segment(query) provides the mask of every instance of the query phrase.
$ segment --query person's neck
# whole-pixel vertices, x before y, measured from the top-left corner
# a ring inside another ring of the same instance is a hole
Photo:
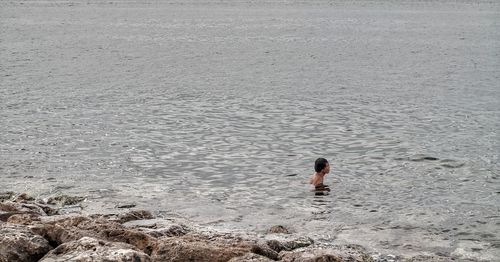
[[[327,174],[326,173],[320,172],[316,172],[317,175],[321,177],[323,177]]]

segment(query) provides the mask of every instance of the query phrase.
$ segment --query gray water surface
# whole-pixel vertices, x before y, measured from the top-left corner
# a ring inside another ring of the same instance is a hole
[[[374,251],[406,255],[433,254],[493,261],[500,256],[500,136],[500,5],[484,1],[466,1],[252,2],[172,2],[150,3],[116,2],[103,4],[53,1],[12,2],[0,2],[0,189],[31,193],[43,197],[62,193],[88,196],[88,206],[100,212],[125,202],[168,215],[176,214],[198,223],[227,230],[262,232],[278,223],[292,228],[297,233],[330,243],[358,243]],[[326,157],[333,167],[325,182],[333,188],[330,196],[314,197],[307,185],[316,157]]]

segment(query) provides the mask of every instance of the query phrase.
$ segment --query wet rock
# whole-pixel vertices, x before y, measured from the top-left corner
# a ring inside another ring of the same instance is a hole
[[[302,262],[325,261],[330,261],[341,262],[345,261],[354,262],[371,262],[374,260],[368,254],[365,249],[360,246],[354,245],[348,245],[346,246],[334,246],[326,248],[315,248],[311,247],[298,249],[291,251],[282,251],[279,257],[281,261],[290,262]]]
[[[30,196],[26,193],[23,193],[19,195],[15,198],[15,200],[13,201],[18,202],[25,203],[29,201],[34,201],[34,198]]]
[[[3,201],[12,199],[15,194],[14,192],[8,191],[9,192],[4,192],[0,193],[0,201]]]
[[[120,214],[117,219],[117,222],[122,223],[123,223],[134,220],[153,219],[154,217],[151,213],[151,212],[143,210],[134,210],[136,211],[131,211],[126,213]]]
[[[228,261],[230,262],[270,262],[275,261],[266,257],[253,253],[247,253],[245,255],[233,258]]]
[[[154,261],[173,261],[177,262],[192,261],[205,261],[210,262],[227,261],[233,258],[242,256],[250,252],[250,244],[235,240],[234,241],[210,240],[200,236],[195,236],[189,235],[185,236],[172,238],[163,238],[157,242],[158,244],[151,256]]]
[[[277,251],[274,250],[265,243],[255,243],[251,248],[251,252],[268,258],[273,260],[277,260],[279,259],[279,255]]]
[[[302,237],[297,239],[289,240],[280,240],[282,241],[275,239],[269,240],[268,239],[267,244],[269,247],[277,252],[285,251],[289,251],[300,248],[309,246],[313,244],[314,244],[314,242],[311,238],[307,237]]]
[[[47,200],[47,204],[64,206],[73,205],[75,205],[85,200],[85,197],[63,195],[62,195],[60,196],[52,197]]]
[[[151,261],[151,258],[146,254],[138,250],[134,247],[128,244],[116,242],[110,242],[88,237],[84,237],[78,240],[69,242],[61,245],[44,256],[40,261],[45,262],[82,261],[135,261],[140,262]]]
[[[35,234],[25,227],[23,226],[0,222],[0,261],[37,261],[52,249],[52,248],[47,240],[40,236]]]
[[[49,216],[55,215],[59,213],[58,210],[48,205],[41,203],[35,203],[35,205],[39,207]]]
[[[272,226],[268,231],[268,233],[278,233],[289,234],[290,232],[290,230],[284,226],[280,225],[274,225],[276,226]]]

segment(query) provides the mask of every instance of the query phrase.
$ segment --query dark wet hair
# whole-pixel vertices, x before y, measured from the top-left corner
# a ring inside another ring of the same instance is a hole
[[[320,172],[325,168],[328,163],[328,161],[324,158],[319,158],[317,159],[316,159],[314,168],[316,172]]]

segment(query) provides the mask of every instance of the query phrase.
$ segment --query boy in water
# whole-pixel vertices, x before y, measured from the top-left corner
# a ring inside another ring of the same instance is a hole
[[[309,183],[315,186],[314,192],[315,191],[317,192],[330,191],[330,188],[326,185],[323,184],[324,178],[325,175],[329,173],[330,169],[330,166],[327,160],[323,158],[318,158],[315,162],[315,167],[314,165],[315,172],[310,179]]]

